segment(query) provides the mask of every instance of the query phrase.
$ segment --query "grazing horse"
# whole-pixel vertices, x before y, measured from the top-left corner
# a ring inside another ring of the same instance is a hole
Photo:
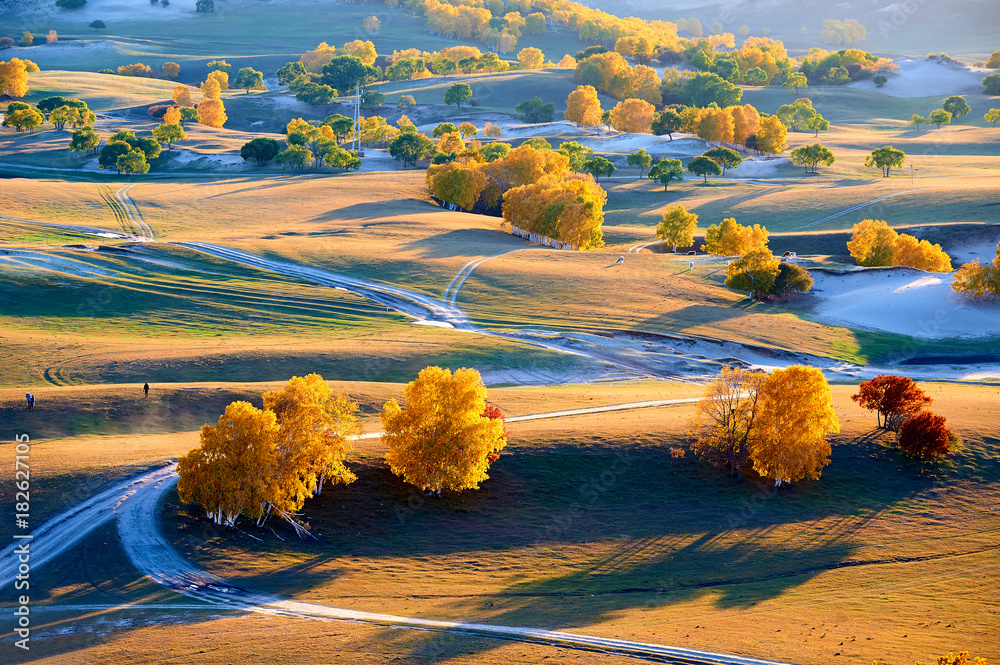
[[[625,261],[625,257],[623,256],[619,256],[617,260],[615,265],[622,265],[624,262]]]

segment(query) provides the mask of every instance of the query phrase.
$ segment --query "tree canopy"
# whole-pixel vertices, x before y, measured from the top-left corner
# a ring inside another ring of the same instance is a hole
[[[857,392],[851,399],[864,409],[877,412],[877,424],[878,428],[897,429],[906,417],[919,412],[932,403],[932,400],[910,377],[878,374],[875,378],[861,383]]]
[[[675,181],[682,181],[684,177],[683,172],[683,166],[681,161],[677,159],[667,158],[662,158],[652,165],[647,175],[647,179],[661,182],[664,186],[665,192],[670,182]]]
[[[694,234],[698,221],[698,216],[694,213],[689,212],[681,205],[673,205],[665,208],[662,214],[662,220],[658,225],[656,231],[656,237],[665,241],[672,245],[675,254],[679,246],[687,247],[692,245],[694,241]]]

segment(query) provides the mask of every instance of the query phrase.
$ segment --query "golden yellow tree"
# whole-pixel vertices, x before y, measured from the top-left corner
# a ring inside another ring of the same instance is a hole
[[[184,107],[188,107],[192,106],[192,99],[190,89],[187,85],[178,85],[173,89],[172,98],[177,105]]]
[[[894,265],[895,248],[898,235],[884,220],[865,219],[854,225],[851,240],[847,242],[847,249],[859,265],[868,267],[887,266]]]
[[[752,299],[764,300],[772,290],[780,270],[780,260],[774,257],[767,245],[758,245],[745,252],[736,260],[731,262],[727,267],[725,284],[731,288],[749,292]]]
[[[209,98],[200,102],[197,107],[198,112],[200,116],[200,123],[207,126],[221,128],[227,120],[227,116],[225,112],[223,103],[220,99]]]
[[[772,115],[760,119],[757,134],[757,147],[760,151],[773,154],[779,154],[787,148],[787,130],[781,120],[776,116]]]
[[[731,113],[725,109],[709,109],[702,117],[698,127],[698,136],[708,142],[721,142],[732,143],[734,140],[734,129],[735,125]]]
[[[437,151],[440,153],[449,154],[456,153],[465,149],[465,144],[460,134],[456,132],[450,132],[441,136],[437,145]]]
[[[698,216],[694,213],[688,212],[681,204],[666,207],[662,214],[662,220],[658,225],[656,231],[656,237],[664,240],[673,245],[673,252],[677,251],[678,246],[688,247],[694,243],[694,232],[697,226]]]
[[[919,240],[913,236],[905,234],[901,234],[897,237],[894,249],[894,265],[909,267],[930,272],[951,272],[952,268],[950,257],[943,250],[939,244],[932,244],[926,240]]]
[[[483,135],[489,137],[502,137],[503,133],[502,128],[498,125],[487,122],[484,126]]]
[[[650,132],[655,111],[655,107],[648,102],[640,99],[628,99],[617,104],[610,112],[610,121],[613,126],[620,131],[631,133],[646,133]]]
[[[206,81],[214,79],[218,84],[220,90],[229,90],[229,77],[227,71],[215,70],[208,73],[206,77]]]
[[[745,144],[747,137],[756,134],[758,130],[759,120],[759,114],[754,106],[747,104],[745,105],[732,107],[728,109],[733,120],[733,141],[738,144]]]
[[[763,477],[774,480],[776,486],[806,478],[818,479],[823,468],[828,464],[831,448],[825,436],[840,431],[838,420],[832,406],[832,396],[828,382],[818,368],[797,365],[774,371],[760,389],[761,406],[750,441],[750,452],[755,470]]]
[[[561,69],[575,69],[577,63],[574,57],[566,53],[556,66]]]
[[[767,377],[765,373],[726,366],[708,387],[702,400],[698,402],[695,415],[691,424],[692,435],[696,438],[693,449],[696,454],[709,459],[721,461],[729,466],[731,474],[742,478],[742,470],[750,457],[750,443],[760,409],[760,390]]]
[[[444,201],[455,204],[465,210],[472,210],[479,199],[488,182],[478,163],[467,164],[457,160],[443,165],[433,165],[428,168],[425,177],[428,188],[434,196]]]
[[[237,518],[242,514],[259,519],[266,515],[268,505],[277,494],[277,483],[272,471],[277,462],[276,452],[279,430],[274,412],[258,409],[247,402],[238,401],[229,405],[215,426],[205,424],[201,430],[200,446],[180,458],[178,464],[178,490],[181,501],[201,504],[216,524],[234,525]]]
[[[361,59],[363,63],[370,66],[373,65],[378,56],[374,44],[370,41],[354,40],[344,44],[343,50],[347,54]]]
[[[766,228],[756,224],[752,226],[744,226],[736,222],[735,218],[725,218],[720,225],[711,225],[706,231],[705,244],[700,247],[702,251],[721,256],[741,256],[753,248],[767,246],[769,234]]]
[[[462,368],[452,374],[450,370],[432,366],[422,370],[416,379],[404,387],[405,410],[393,399],[385,403],[381,419],[385,431],[381,440],[387,448],[386,460],[393,473],[424,491],[439,493],[444,490],[478,489],[480,483],[489,477],[487,473],[491,460],[505,447],[506,439],[502,420],[486,416],[486,389],[477,370]]]
[[[377,32],[381,25],[381,21],[375,16],[369,16],[364,19],[363,23],[364,31],[370,34]]]
[[[566,102],[566,110],[564,114],[564,118],[581,126],[594,127],[601,124],[603,111],[596,90],[593,86],[581,85],[568,95]]]
[[[991,280],[995,278],[996,268],[987,264],[983,265],[978,258],[974,262],[963,264],[953,275],[952,289],[957,293],[969,296],[976,300],[981,300],[1000,294],[1000,292],[994,293],[991,287]]]
[[[174,107],[169,107],[165,112],[163,118],[163,123],[168,124],[179,125],[181,118],[181,114],[178,108]]]
[[[274,472],[278,477],[282,494],[280,502],[275,503],[275,508],[293,513],[301,508],[305,499],[321,493],[325,484],[348,484],[357,478],[346,466],[344,460],[350,449],[349,439],[360,434],[360,425],[355,417],[359,406],[342,393],[335,394],[327,382],[319,375],[314,373],[303,377],[293,377],[282,390],[263,393],[264,408],[275,414],[279,428],[276,447],[279,463]]]
[[[217,78],[215,77],[209,77],[201,84],[200,89],[205,100],[214,99],[219,99],[221,92],[221,87]]]
[[[544,54],[540,49],[533,47],[527,47],[518,52],[517,56],[519,68],[527,70],[532,69],[537,69],[541,68],[544,62]]]
[[[9,61],[0,61],[0,94],[16,98],[24,97],[28,91],[28,75],[27,66],[23,60],[17,58],[13,58]]]

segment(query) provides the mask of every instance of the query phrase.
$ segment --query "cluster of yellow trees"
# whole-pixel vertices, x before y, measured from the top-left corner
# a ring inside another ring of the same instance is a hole
[[[176,85],[172,94],[172,99],[180,108],[180,121],[196,120],[204,125],[218,128],[223,126],[228,118],[221,97],[221,91],[229,88],[228,72],[219,70],[208,72],[205,81],[201,83],[200,88],[203,98],[195,107],[192,99],[191,90],[187,85]]]
[[[265,393],[261,410],[244,401],[231,403],[215,425],[202,426],[200,446],[180,458],[178,492],[183,502],[200,504],[217,525],[234,525],[241,515],[256,519],[259,526],[272,513],[288,521],[303,535],[307,528],[295,517],[308,498],[320,494],[326,484],[352,483],[357,477],[344,463],[352,439],[361,432],[357,417],[358,405],[343,393],[335,394],[319,374],[292,378],[283,389]],[[461,368],[454,373],[439,367],[427,367],[403,389],[405,410],[393,399],[385,403],[381,418],[385,431],[381,439],[388,449],[386,460],[394,474],[426,491],[477,489],[508,440],[501,410],[486,403],[486,389],[477,370]]]
[[[495,211],[500,205],[503,218],[511,225],[526,232],[538,234],[581,249],[591,249],[604,245],[601,230],[606,193],[591,175],[569,171],[570,157],[560,152],[524,144],[506,154],[488,161],[482,154],[492,155],[485,148],[481,151],[465,149],[450,163],[429,166],[425,177],[428,188],[435,197],[468,210]],[[459,134],[449,134],[441,137],[438,145],[445,144],[444,150],[457,146],[461,139]]]
[[[692,424],[695,452],[706,458],[723,462],[729,466],[731,474],[741,477],[748,464],[760,475],[775,482],[776,486],[806,478],[818,479],[829,460],[831,450],[826,435],[839,432],[839,423],[832,406],[832,396],[828,382],[818,368],[797,365],[767,373],[725,366],[699,403]]]
[[[346,55],[358,57],[364,64],[372,66],[377,58],[377,52],[372,41],[353,40],[346,43],[340,48],[334,47],[325,42],[320,43],[316,49],[306,51],[299,60],[308,73],[321,74],[323,66],[331,62],[334,57]]]
[[[939,244],[932,244],[925,240],[920,240],[910,235],[897,233],[883,220],[866,219],[854,226],[851,240],[846,244],[851,255],[859,265],[869,267],[892,266],[903,266],[931,272],[950,272],[952,268],[950,257],[944,252]]]
[[[955,292],[972,297],[977,300],[1000,298],[1000,243],[998,243],[997,252],[992,264],[982,264],[978,258],[973,262],[963,264],[955,273],[953,277],[952,287]]]
[[[12,58],[8,61],[0,61],[0,95],[4,95],[14,98],[21,98],[28,94],[28,74],[40,71],[38,67],[33,61],[17,58]]]
[[[590,85],[616,99],[622,100],[632,98],[641,99],[651,104],[658,105],[663,101],[660,89],[661,81],[654,69],[645,65],[638,64],[633,67],[617,52],[609,51],[592,55],[578,62],[574,72],[575,78],[585,85]]]

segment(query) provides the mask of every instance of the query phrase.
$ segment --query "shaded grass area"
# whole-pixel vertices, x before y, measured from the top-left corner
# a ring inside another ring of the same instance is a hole
[[[886,605],[880,612],[882,625],[871,624],[871,608],[854,604],[904,595],[907,584],[920,586],[912,604],[968,614],[971,607],[989,607],[986,596],[961,582],[962,573],[996,578],[996,568],[975,568],[999,545],[991,508],[1000,474],[1000,442],[989,427],[996,415],[995,390],[931,386],[936,408],[958,423],[969,447],[956,460],[925,470],[890,447],[888,438],[871,434],[872,418],[849,403],[850,387],[835,387],[835,401],[845,432],[834,438],[833,461],[820,480],[801,482],[779,492],[751,474],[743,484],[687,455],[675,459],[669,449],[685,447],[684,427],[690,408],[573,419],[537,425],[516,423],[510,444],[479,491],[436,498],[422,496],[390,474],[376,449],[360,452],[352,463],[360,479],[350,486],[331,488],[307,505],[305,513],[322,543],[303,543],[273,525],[285,542],[262,530],[263,545],[234,532],[204,540],[197,509],[169,506],[164,515],[170,537],[182,552],[240,585],[353,608],[566,629],[641,639],[680,631],[671,639],[732,651],[773,657],[775,647],[793,662],[821,663],[842,650],[836,641],[802,644],[802,621],[838,636],[840,644],[858,633],[875,637],[873,643],[852,645],[858,658],[896,658],[945,639],[944,625],[918,631],[904,606]],[[971,648],[988,651],[989,614],[980,614],[960,629]],[[953,605],[946,585],[928,588],[947,575],[967,592]],[[771,636],[747,649],[747,633],[760,629],[765,615]],[[696,628],[726,622],[727,632],[696,635]],[[907,631],[915,643],[900,640]]]

